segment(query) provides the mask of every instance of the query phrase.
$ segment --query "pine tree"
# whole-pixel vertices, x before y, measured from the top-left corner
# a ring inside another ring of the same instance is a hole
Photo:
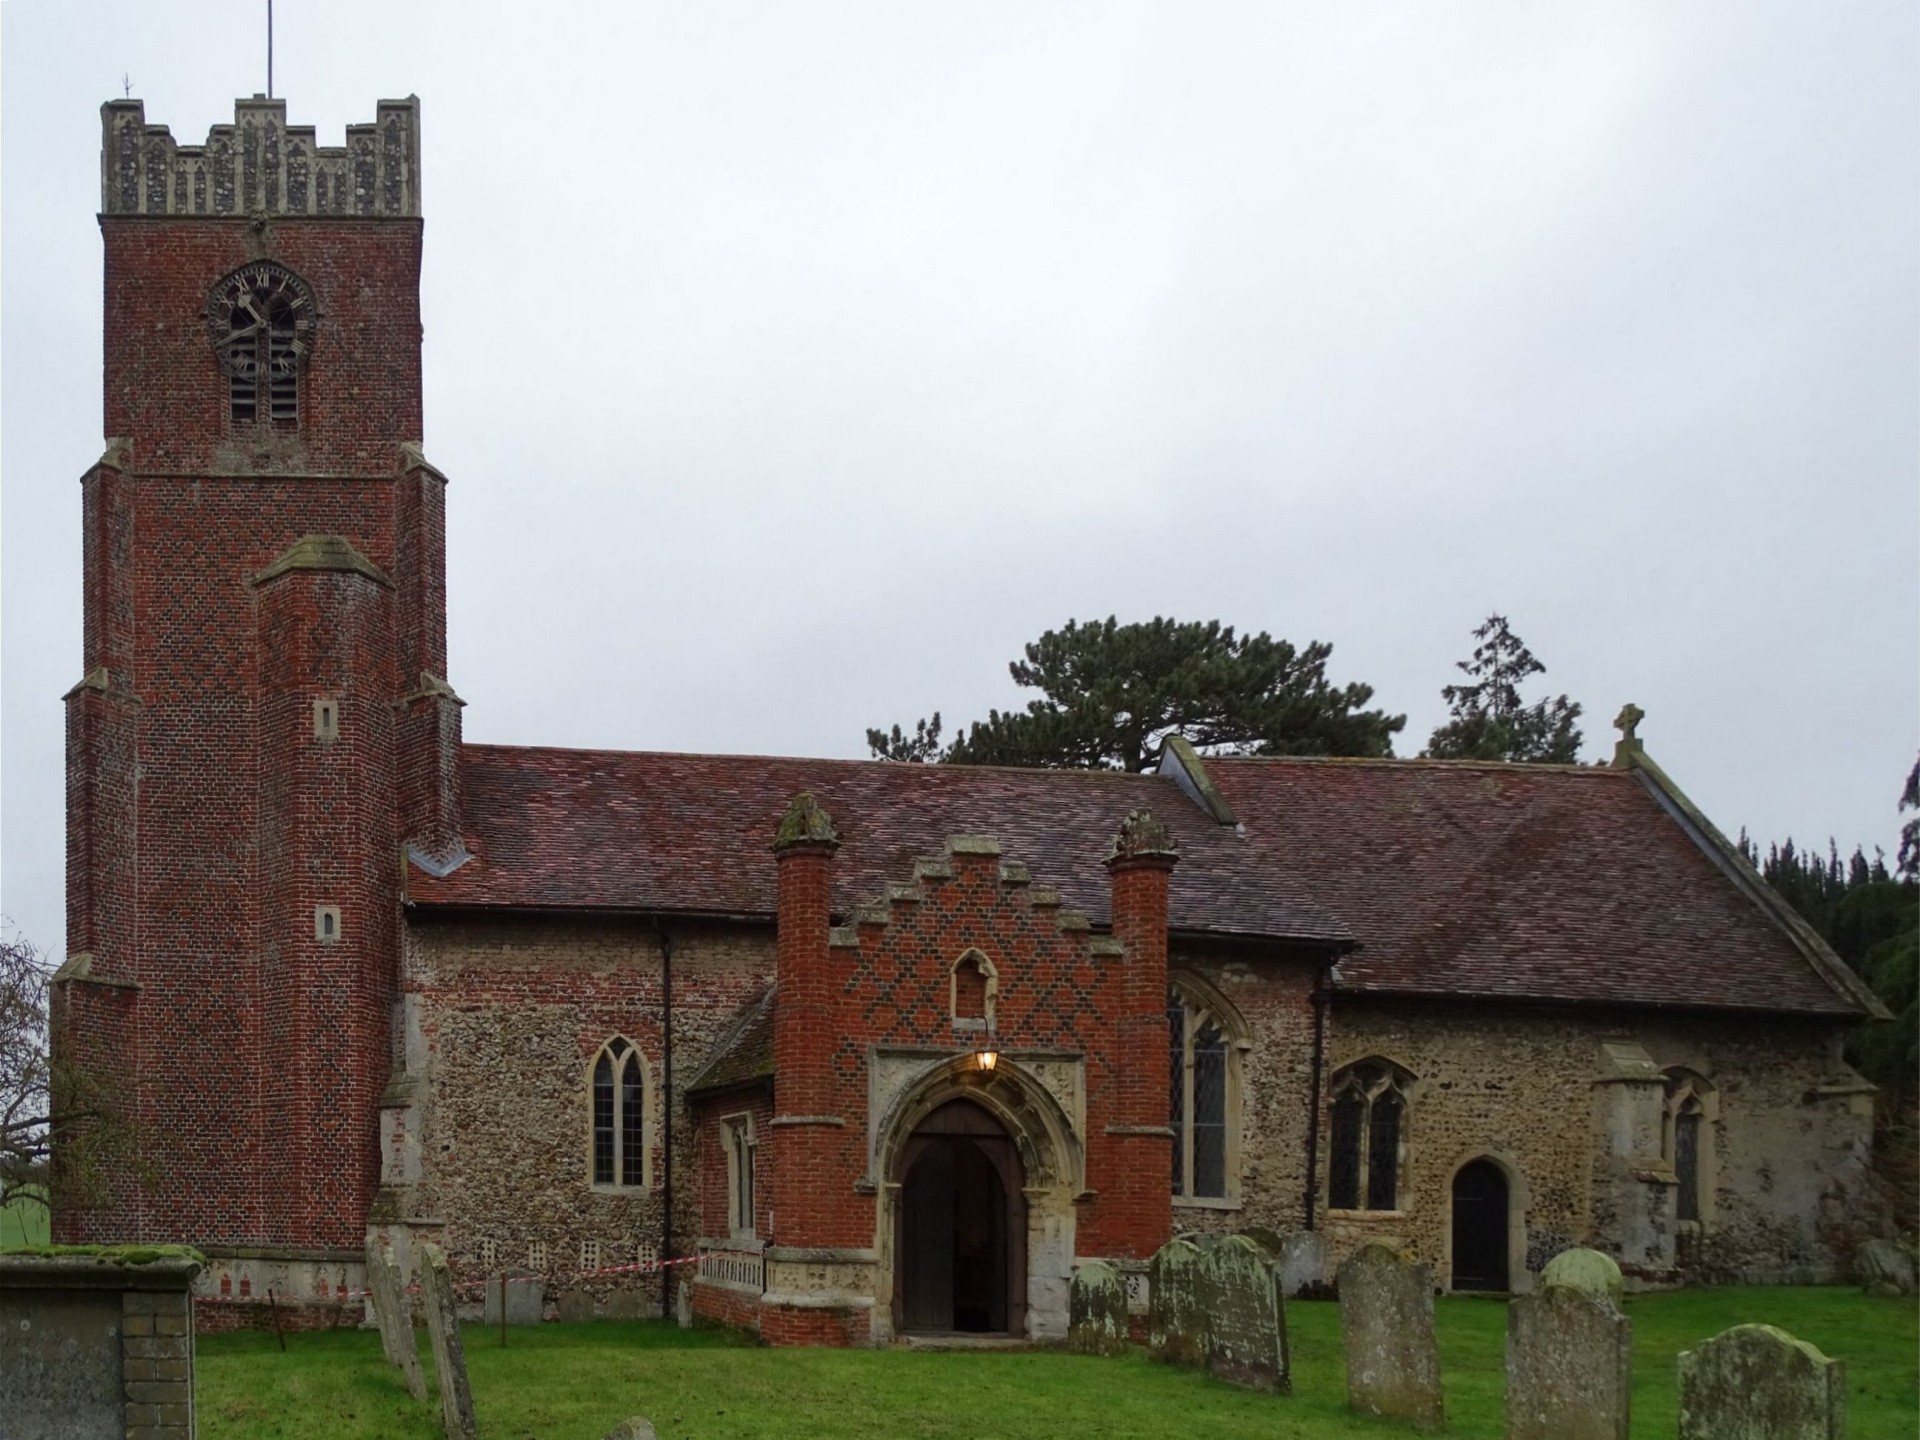
[[[1445,686],[1442,693],[1454,717],[1433,732],[1425,752],[1428,758],[1575,764],[1582,737],[1576,723],[1583,708],[1564,695],[1523,706],[1519,687],[1534,675],[1545,673],[1545,666],[1535,658],[1502,615],[1493,614],[1473,632],[1479,642],[1471,659],[1457,665],[1474,683]]]
[[[1177,733],[1207,753],[1387,755],[1406,718],[1364,708],[1374,693],[1367,684],[1334,685],[1325,674],[1332,646],[1315,641],[1300,649],[1263,632],[1244,636],[1217,621],[1185,623],[1166,618],[1124,625],[1111,617],[1084,625],[1073,620],[1024,647],[1024,657],[1008,666],[1015,683],[1041,693],[1022,710],[989,713],[941,748],[938,712],[908,734],[899,726],[867,730],[868,745],[877,759],[1060,768],[1147,769],[1165,737]]]

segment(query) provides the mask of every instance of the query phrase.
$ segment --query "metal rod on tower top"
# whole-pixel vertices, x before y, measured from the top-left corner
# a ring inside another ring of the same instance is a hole
[[[273,96],[273,0],[267,0],[267,76],[266,95],[270,100]]]

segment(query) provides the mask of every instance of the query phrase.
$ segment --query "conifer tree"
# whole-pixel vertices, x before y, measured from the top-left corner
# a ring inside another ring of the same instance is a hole
[[[1022,711],[992,711],[941,748],[938,712],[908,733],[900,726],[866,731],[871,752],[881,759],[1062,768],[1147,769],[1166,736],[1178,733],[1204,752],[1219,754],[1313,754],[1386,756],[1406,718],[1366,707],[1374,692],[1366,684],[1335,685],[1325,674],[1332,646],[1315,641],[1300,649],[1263,632],[1244,636],[1216,621],[1184,623],[1167,618],[1123,625],[1113,617],[1084,625],[1073,621],[1027,645],[1008,670],[1018,685],[1041,692]]]
[[[1470,660],[1456,663],[1473,683],[1442,688],[1453,718],[1434,731],[1424,754],[1431,758],[1572,764],[1576,761],[1582,735],[1576,724],[1583,708],[1564,695],[1523,706],[1519,686],[1545,670],[1502,615],[1493,614],[1473,632],[1479,642]]]

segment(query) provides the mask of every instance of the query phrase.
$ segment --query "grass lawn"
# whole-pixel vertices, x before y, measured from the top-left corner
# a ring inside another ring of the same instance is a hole
[[[0,1249],[28,1245],[46,1245],[50,1238],[50,1216],[46,1205],[37,1200],[24,1196],[0,1208]]]
[[[1213,1440],[1394,1436],[1407,1432],[1347,1417],[1336,1306],[1323,1302],[1290,1307],[1295,1394],[1287,1399],[1243,1393],[1201,1375],[1151,1364],[1138,1354],[1108,1361],[1056,1352],[946,1353],[759,1349],[721,1330],[683,1333],[667,1324],[610,1322],[518,1328],[500,1349],[497,1332],[470,1325],[464,1335],[482,1440],[596,1440],[628,1413],[646,1414],[664,1440],[698,1437],[870,1436],[1093,1440],[1194,1435]],[[1670,1440],[1676,1432],[1675,1354],[1734,1323],[1775,1323],[1849,1363],[1851,1440],[1909,1440],[1916,1434],[1916,1307],[1909,1301],[1868,1299],[1851,1290],[1747,1288],[1629,1297],[1635,1345],[1634,1435]],[[342,1331],[290,1336],[283,1356],[269,1334],[205,1337],[198,1350],[200,1432],[204,1438],[301,1436],[301,1440],[430,1440],[439,1435],[437,1406],[412,1403],[372,1332]],[[1502,1433],[1504,1305],[1442,1297],[1437,1310],[1451,1434],[1496,1440]]]

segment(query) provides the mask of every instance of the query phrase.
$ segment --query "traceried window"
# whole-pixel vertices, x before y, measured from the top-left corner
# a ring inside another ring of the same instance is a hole
[[[595,1186],[638,1188],[650,1184],[650,1170],[646,1132],[646,1067],[643,1055],[625,1039],[617,1037],[606,1044],[594,1060],[591,1073],[592,1109],[592,1173]]]
[[[1184,977],[1170,986],[1167,999],[1169,1054],[1169,1120],[1173,1134],[1171,1182],[1174,1197],[1193,1200],[1229,1200],[1237,1194],[1239,1067],[1245,1029],[1224,1002]]]
[[[1398,1210],[1403,1178],[1408,1106],[1404,1088],[1412,1077],[1385,1060],[1371,1059],[1347,1067],[1333,1077],[1328,1205],[1335,1210]]]
[[[742,1115],[722,1121],[722,1140],[726,1154],[728,1178],[728,1209],[730,1233],[736,1237],[751,1237],[754,1231],[755,1134],[750,1116]]]
[[[1682,1224],[1701,1228],[1711,1217],[1712,1122],[1717,1111],[1717,1099],[1709,1082],[1692,1071],[1677,1068],[1667,1071],[1665,1112],[1663,1123],[1663,1157],[1676,1177],[1675,1219]]]

